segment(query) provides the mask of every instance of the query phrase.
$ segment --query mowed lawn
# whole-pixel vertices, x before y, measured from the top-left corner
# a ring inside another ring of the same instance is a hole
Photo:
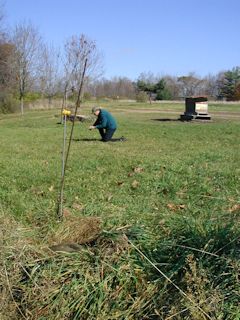
[[[239,149],[240,119],[218,118],[213,117],[211,122],[181,122],[177,120],[182,111],[176,110],[176,114],[163,113],[164,109],[169,110],[167,105],[154,106],[154,113],[136,111],[138,104],[110,107],[106,106],[117,118],[119,128],[115,134],[116,137],[124,135],[128,141],[123,143],[102,143],[93,139],[99,139],[99,132],[87,130],[92,121],[82,123],[76,122],[67,167],[64,193],[65,197],[64,206],[71,207],[76,199],[82,203],[86,215],[101,215],[108,224],[124,223],[130,219],[134,223],[152,216],[169,214],[168,203],[184,204],[186,213],[211,214],[226,210],[234,202],[239,200],[239,193],[240,153]],[[1,116],[0,138],[1,142],[1,155],[0,159],[1,173],[1,209],[23,220],[30,215],[37,218],[43,215],[54,216],[61,174],[63,139],[63,126],[58,124],[57,110],[48,111],[27,111],[23,117],[16,115]],[[91,116],[90,107],[84,106],[80,113]],[[69,136],[71,123],[67,123],[67,133]],[[144,110],[150,106],[145,104]]]
[[[240,173],[240,105],[209,105],[209,111],[213,120],[185,122],[177,121],[184,108],[184,104],[141,104],[120,101],[99,103],[101,106],[111,111],[119,125],[114,137],[126,136],[127,141],[103,143],[99,141],[98,131],[89,131],[88,126],[94,121],[76,122],[67,165],[64,189],[64,209],[76,216],[96,216],[101,218],[103,231],[108,235],[113,230],[129,230],[127,236],[152,259],[152,261],[181,286],[181,277],[187,262],[193,267],[194,254],[201,252],[200,258],[196,256],[196,261],[201,261],[201,270],[211,270],[210,280],[202,280],[203,288],[198,287],[197,292],[209,292],[200,303],[185,283],[182,288],[187,291],[191,298],[215,319],[238,319],[238,306],[239,288],[236,271],[239,252],[240,197],[239,193]],[[59,124],[59,110],[25,111],[24,117],[17,114],[0,116],[0,141],[1,145],[0,166],[0,201],[1,219],[9,217],[24,228],[31,231],[38,244],[48,244],[50,231],[58,224],[56,211],[60,187],[62,164],[63,134],[63,125]],[[84,312],[77,311],[67,319],[130,319],[164,319],[185,308],[189,314],[175,319],[207,319],[199,308],[195,312],[199,312],[199,317],[191,316],[190,308],[191,302],[184,304],[181,298],[176,298],[174,310],[171,300],[177,293],[167,289],[164,283],[162,290],[158,280],[162,275],[153,272],[142,259],[134,263],[134,268],[141,269],[144,275],[151,274],[143,286],[153,286],[150,304],[142,297],[136,312],[135,299],[139,299],[136,292],[130,297],[135,301],[130,309],[131,303],[124,306],[99,306],[92,310],[87,303]],[[219,260],[214,267],[214,261],[223,250],[225,257],[234,262],[216,275],[214,270],[219,270]],[[90,111],[93,104],[88,103],[83,105],[79,113],[92,117]],[[161,303],[153,297],[160,290],[168,302]],[[209,296],[215,296],[218,307],[210,309]],[[55,315],[50,307],[52,314],[45,319],[64,319]],[[204,265],[204,251],[211,260]],[[67,133],[69,137],[72,122],[67,122]],[[119,299],[128,299],[126,295],[119,295]],[[112,272],[118,267],[115,260]],[[109,298],[103,288],[105,300]],[[220,290],[215,295],[212,290]],[[129,266],[126,256],[125,264]],[[169,245],[171,250],[165,251]],[[127,276],[123,283],[127,283]],[[189,278],[187,283],[191,286]]]

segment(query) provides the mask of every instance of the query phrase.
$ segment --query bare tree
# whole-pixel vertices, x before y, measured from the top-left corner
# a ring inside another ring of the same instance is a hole
[[[178,82],[177,77],[172,76],[168,75],[167,75],[163,77],[163,78],[165,82],[167,90],[169,91],[172,97],[172,99],[176,100],[179,99],[180,93],[179,83]]]
[[[14,45],[9,42],[1,42],[0,45],[0,87],[1,91],[6,91],[11,92],[15,90],[16,88],[16,72],[14,68],[14,55],[15,49]]]
[[[135,87],[132,81],[129,79],[125,77],[115,77],[109,80],[105,79],[103,79],[94,82],[90,87],[89,85],[89,91],[96,97],[109,97],[115,99],[122,98],[135,99],[136,93]]]
[[[224,87],[225,78],[225,74],[227,71],[225,70],[223,70],[219,72],[216,76],[217,93],[217,96],[216,96],[218,100],[224,100],[226,99],[223,94],[222,91],[223,85]]]
[[[4,110],[4,112],[11,112],[15,110],[16,106],[16,101],[14,98],[14,94],[16,94],[16,71],[14,67],[14,60],[15,46],[11,42],[9,38],[9,34],[7,33],[7,29],[5,25],[5,17],[4,6],[3,2],[0,2],[0,110]]]
[[[65,44],[64,49],[64,101],[62,109],[66,105],[67,93],[69,90],[73,90],[79,87],[81,81],[81,77],[86,59],[87,59],[87,64],[85,76],[85,85],[89,84],[94,79],[96,79],[102,75],[103,69],[102,60],[102,56],[97,49],[95,41],[92,40],[83,34],[79,36],[73,36],[68,39]]]
[[[42,55],[42,65],[39,76],[40,84],[40,89],[42,93],[43,94],[47,95],[49,106],[51,105],[53,96],[55,95],[59,88],[60,74],[60,55],[59,50],[56,50],[53,46],[49,46],[45,45],[43,48]]]
[[[6,30],[4,25],[5,15],[4,6],[3,2],[0,2],[0,42],[5,41],[6,35]]]
[[[62,78],[63,86],[63,96],[61,112],[61,117],[62,121],[61,122],[63,121],[62,114],[63,109],[67,107],[67,103],[68,95],[69,93],[74,91],[73,81],[74,73],[78,71],[77,70],[78,62],[75,60],[78,60],[76,56],[76,59],[75,59],[71,50],[70,40],[68,40],[65,44],[64,48],[63,63],[63,74]]]
[[[36,78],[39,68],[40,55],[40,51],[42,47],[42,40],[37,29],[30,23],[24,23],[17,24],[13,32],[12,40],[16,48],[15,53],[15,65],[17,74],[19,97],[21,108],[21,113],[23,116],[24,108],[24,99],[26,92],[30,89],[31,85]]]
[[[141,81],[145,83],[152,84],[156,84],[160,79],[160,77],[154,75],[152,72],[148,71],[149,72],[142,72],[139,76],[137,80],[137,81]]]
[[[205,76],[202,80],[202,91],[203,95],[207,96],[210,99],[216,99],[218,95],[219,90],[218,85],[218,79],[216,75],[208,74],[210,75]]]
[[[179,85],[181,94],[181,96],[185,98],[186,97],[198,95],[200,94],[202,90],[201,85],[202,87],[202,79],[198,78],[194,73],[190,73],[186,76],[182,76],[178,78]]]

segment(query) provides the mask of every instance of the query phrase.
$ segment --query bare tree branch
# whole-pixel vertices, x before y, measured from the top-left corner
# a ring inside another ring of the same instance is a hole
[[[32,81],[36,78],[39,67],[39,57],[41,48],[42,40],[37,29],[30,23],[23,22],[17,25],[14,30],[12,40],[14,44],[16,49],[15,54],[15,64],[17,72],[17,76],[19,91],[19,99],[21,102],[21,112],[23,115],[24,107],[24,98],[27,90],[31,87]]]

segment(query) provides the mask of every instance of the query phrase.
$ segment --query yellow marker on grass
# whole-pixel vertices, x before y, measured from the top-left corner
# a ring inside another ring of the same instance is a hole
[[[71,111],[66,109],[63,109],[62,114],[68,116],[66,115],[71,115]]]

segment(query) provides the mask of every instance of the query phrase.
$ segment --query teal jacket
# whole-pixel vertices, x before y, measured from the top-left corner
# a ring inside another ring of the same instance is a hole
[[[117,128],[117,124],[115,119],[114,118],[111,114],[111,113],[104,109],[101,109],[97,119],[94,125],[97,129],[104,129],[102,128],[109,129],[115,129]]]

